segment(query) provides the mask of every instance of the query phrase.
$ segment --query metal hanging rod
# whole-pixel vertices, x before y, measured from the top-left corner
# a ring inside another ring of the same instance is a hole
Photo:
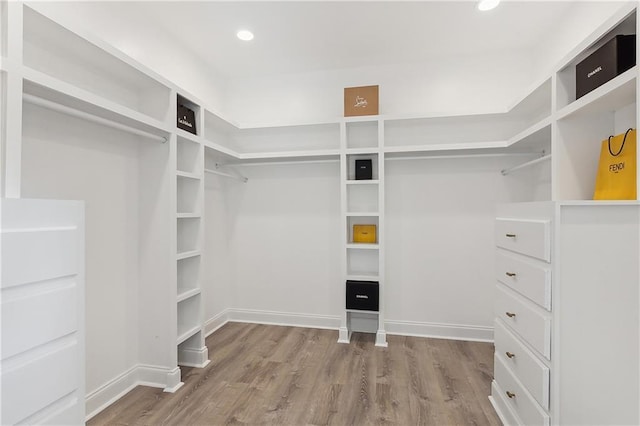
[[[141,136],[165,143],[169,140],[167,137],[157,135],[123,124],[66,106],[29,94],[23,94],[23,100],[32,104],[40,106],[93,122]]]
[[[216,169],[209,169],[205,168],[204,171],[208,173],[214,174],[230,178],[241,181],[241,182],[246,183],[248,180],[248,178],[244,176],[240,175],[235,175],[217,170],[217,169],[222,166],[216,163],[215,165]]]
[[[549,155],[544,155],[541,157],[513,167],[506,169],[501,170],[502,175],[507,175],[512,172],[518,170],[531,166],[550,159],[551,158],[551,154],[547,154]]]

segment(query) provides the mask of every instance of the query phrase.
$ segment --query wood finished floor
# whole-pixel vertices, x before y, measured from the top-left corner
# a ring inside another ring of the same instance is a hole
[[[154,388],[139,386],[89,421],[87,425],[200,425],[245,424],[294,425],[464,425],[501,425],[488,399],[492,377],[493,344],[488,343],[468,342],[387,335],[388,348],[374,347],[374,335],[354,333],[350,344],[337,344],[337,331],[238,323],[228,323],[206,339],[211,363],[204,369],[182,368],[183,387],[173,394]]]

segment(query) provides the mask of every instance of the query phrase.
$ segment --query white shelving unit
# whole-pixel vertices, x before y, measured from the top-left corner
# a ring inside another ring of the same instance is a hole
[[[638,65],[576,100],[575,89],[575,66],[616,34],[638,34],[637,4],[629,4],[595,31],[559,65],[545,87],[544,105],[552,104],[547,116],[533,116],[538,121],[510,141],[512,146],[539,146],[551,155],[551,162],[537,161],[533,167],[545,167],[549,183],[548,196],[539,202],[505,204],[498,207],[496,225],[496,300],[495,377],[490,398],[504,424],[636,424],[640,422],[640,356],[639,292],[640,202],[636,200],[592,201],[602,139],[638,127]]]
[[[204,110],[188,97],[176,93],[176,105],[184,105],[195,112],[195,124],[196,134],[192,134],[181,129],[176,129],[176,166],[175,170],[176,186],[176,251],[177,275],[176,280],[177,308],[177,363],[184,366],[203,367],[209,363],[204,330],[204,311],[201,285],[203,226],[202,208],[204,201],[204,146],[197,132],[202,130]]]
[[[346,294],[346,280],[378,282],[379,300],[379,310],[375,312],[346,309],[346,296],[343,300],[344,312],[342,316],[338,342],[349,343],[352,332],[376,333],[376,346],[387,347],[384,325],[384,152],[382,151],[384,134],[384,123],[377,116],[346,119],[341,123],[341,191],[342,207],[344,252],[342,293]],[[376,241],[371,243],[355,243],[353,237],[354,225],[376,225]],[[355,161],[362,159],[372,160],[372,179],[356,180]]]

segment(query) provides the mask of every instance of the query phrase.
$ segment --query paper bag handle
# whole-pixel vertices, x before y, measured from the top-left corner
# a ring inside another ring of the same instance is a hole
[[[608,141],[608,149],[611,156],[615,157],[619,155],[620,155],[623,150],[626,140],[628,133],[634,129],[630,128],[625,132],[622,144],[618,152],[614,154],[611,149],[611,140],[614,136],[613,135],[609,136]]]

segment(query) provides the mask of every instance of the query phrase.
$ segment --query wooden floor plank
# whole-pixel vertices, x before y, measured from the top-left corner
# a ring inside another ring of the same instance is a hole
[[[338,344],[336,331],[254,324],[228,323],[206,339],[211,361],[205,369],[183,368],[182,375],[185,385],[174,394],[165,393],[161,390],[142,386],[136,388],[88,422],[88,426],[109,425],[206,425],[239,424],[300,425],[500,425],[499,421],[488,400],[493,372],[493,345],[489,343],[468,342],[388,335],[388,348],[375,347],[375,335],[354,332],[350,344]]]

